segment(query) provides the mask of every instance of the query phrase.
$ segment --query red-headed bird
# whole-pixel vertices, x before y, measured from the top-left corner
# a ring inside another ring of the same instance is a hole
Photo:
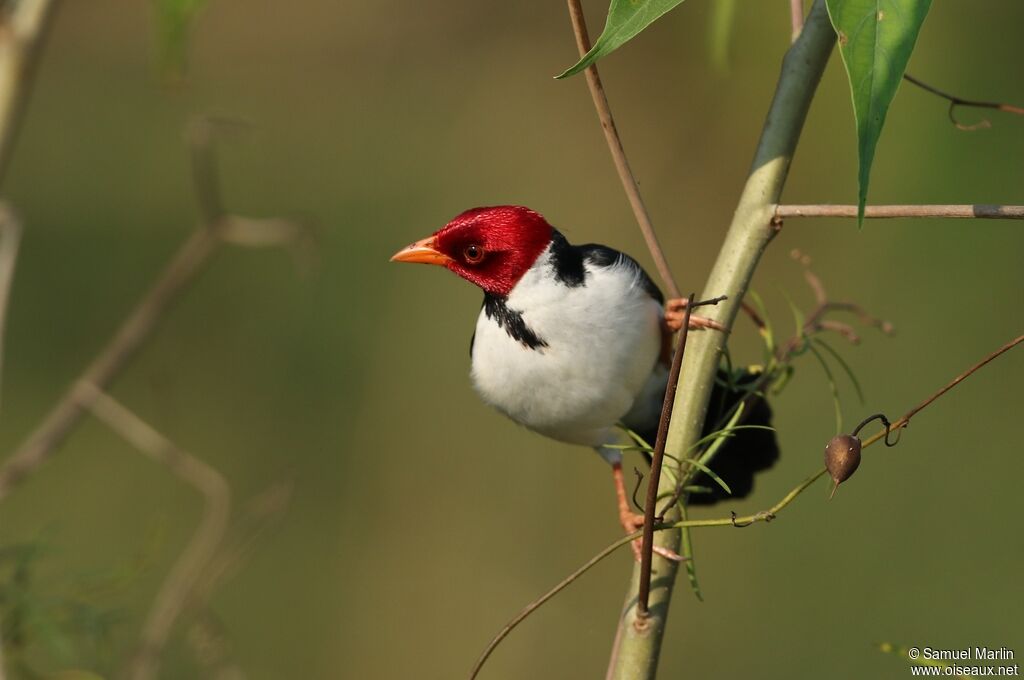
[[[619,424],[627,426],[653,444],[666,387],[672,333],[681,326],[686,300],[664,301],[662,293],[638,263],[626,254],[598,244],[572,245],[537,212],[521,206],[475,207],[459,215],[437,232],[396,253],[391,260],[441,265],[484,290],[484,300],[471,344],[471,382],[483,400],[519,424],[556,440],[594,448],[612,467],[621,523],[629,534],[642,526],[643,517],[630,510],[622,478],[620,448],[611,448],[626,441]],[[738,430],[715,459],[712,468],[731,487],[733,497],[744,497],[752,489],[754,472],[770,467],[779,454],[772,431]],[[718,386],[709,409],[709,428],[741,395]],[[755,401],[744,422],[767,424],[771,413],[763,400]],[[727,494],[711,483],[711,493],[690,495],[690,503],[714,502]],[[715,323],[692,314],[691,329],[717,328]]]

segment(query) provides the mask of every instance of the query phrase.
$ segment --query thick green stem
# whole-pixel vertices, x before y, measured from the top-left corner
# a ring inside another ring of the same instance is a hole
[[[729,295],[729,300],[711,309],[708,315],[730,330],[759,260],[774,232],[772,220],[810,104],[836,39],[823,0],[816,0],[798,40],[786,54],[772,104],[767,116],[751,170],[730,227],[702,297]],[[611,680],[654,679],[678,565],[659,557],[655,559],[656,577],[652,586],[649,616],[639,620],[635,614],[639,567],[634,569],[607,676]],[[711,331],[694,335],[687,351],[665,450],[680,458],[700,437],[716,369],[727,335]],[[660,478],[660,493],[671,495],[674,490],[673,480],[682,478],[682,469],[669,470]],[[675,552],[679,547],[679,532],[665,531],[658,534],[658,544]],[[669,515],[665,521],[675,521],[677,517]]]

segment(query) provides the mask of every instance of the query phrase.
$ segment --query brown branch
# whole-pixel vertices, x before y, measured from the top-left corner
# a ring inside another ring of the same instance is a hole
[[[1017,337],[990,354],[956,377],[942,388],[909,411],[899,419],[892,423],[891,427],[883,430],[864,441],[863,448],[887,436],[887,432],[900,430],[908,426],[911,418],[975,372],[996,358],[1024,341],[1024,334]]]
[[[946,92],[926,83],[911,75],[905,73],[903,78],[913,84],[930,93],[950,101],[948,113],[951,122],[959,129],[967,131],[991,127],[990,120],[984,119],[978,123],[969,125],[960,123],[955,116],[955,108],[960,106],[992,109],[1018,115],[1024,115],[1024,108],[1006,103],[999,102],[967,99]]]
[[[878,205],[865,207],[865,218],[969,218],[992,219],[1024,219],[1024,206],[1017,205],[969,204],[961,205]],[[774,213],[776,219],[808,217],[822,217],[855,218],[857,214],[857,205],[811,204],[809,205],[776,205]]]
[[[4,349],[4,342],[6,335],[6,322],[11,290],[20,242],[22,230],[20,222],[6,204],[0,202],[0,391],[2,391],[2,384]],[[2,667],[0,667],[0,680],[2,680]]]
[[[658,240],[645,205],[640,194],[638,183],[631,170],[620,138],[595,64],[591,64],[585,71],[586,80],[610,151],[617,171],[639,226],[660,276],[671,298],[681,298],[680,291],[671,273],[670,267]],[[569,12],[575,34],[577,46],[581,57],[592,49],[580,0],[567,0]]]
[[[791,42],[795,42],[802,30],[804,21],[803,0],[789,0],[791,24]]]
[[[139,646],[127,668],[126,677],[136,680],[148,680],[157,676],[160,656],[175,623],[188,602],[204,571],[215,555],[226,533],[230,511],[230,488],[221,473],[196,457],[179,448],[142,419],[91,383],[81,381],[73,388],[81,403],[88,403],[91,413],[140,451],[165,466],[183,481],[197,490],[205,499],[204,515],[192,538],[175,563],[162,585],[143,626]]]
[[[524,620],[537,609],[567,587],[595,565],[613,553],[619,548],[628,544],[640,536],[642,532],[635,532],[611,544],[593,557],[582,566],[560,582],[553,588],[529,604],[517,615],[504,626],[485,648],[471,670],[469,676],[469,680],[475,680],[483,666],[498,645]]]
[[[673,357],[660,416],[651,462],[650,474],[648,478],[641,549],[641,567],[638,591],[638,608],[636,624],[643,625],[649,615],[648,605],[650,593],[653,556],[653,541],[658,489],[665,449],[668,427],[672,414],[675,396],[689,329],[689,323],[694,301],[694,293],[688,296],[683,317],[679,342]]]

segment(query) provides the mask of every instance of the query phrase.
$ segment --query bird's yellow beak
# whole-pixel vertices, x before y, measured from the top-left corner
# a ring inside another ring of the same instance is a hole
[[[437,250],[435,237],[432,236],[416,242],[401,250],[391,257],[390,261],[431,264],[446,266],[452,259],[446,255]]]

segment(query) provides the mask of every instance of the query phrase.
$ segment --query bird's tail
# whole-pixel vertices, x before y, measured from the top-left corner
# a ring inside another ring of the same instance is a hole
[[[736,499],[748,496],[753,489],[755,475],[759,472],[771,468],[780,454],[774,430],[745,428],[732,431],[708,466],[729,487],[731,494],[704,472],[697,473],[692,485],[703,487],[702,492],[689,494],[688,505],[709,505],[728,498]],[[760,378],[762,372],[748,369],[730,382],[725,371],[720,371],[709,402],[708,413],[702,435],[706,436],[725,426],[725,420],[741,400],[747,399],[738,425],[771,426],[772,410],[763,397],[751,394],[745,390]],[[656,431],[637,433],[653,445],[656,435]]]

